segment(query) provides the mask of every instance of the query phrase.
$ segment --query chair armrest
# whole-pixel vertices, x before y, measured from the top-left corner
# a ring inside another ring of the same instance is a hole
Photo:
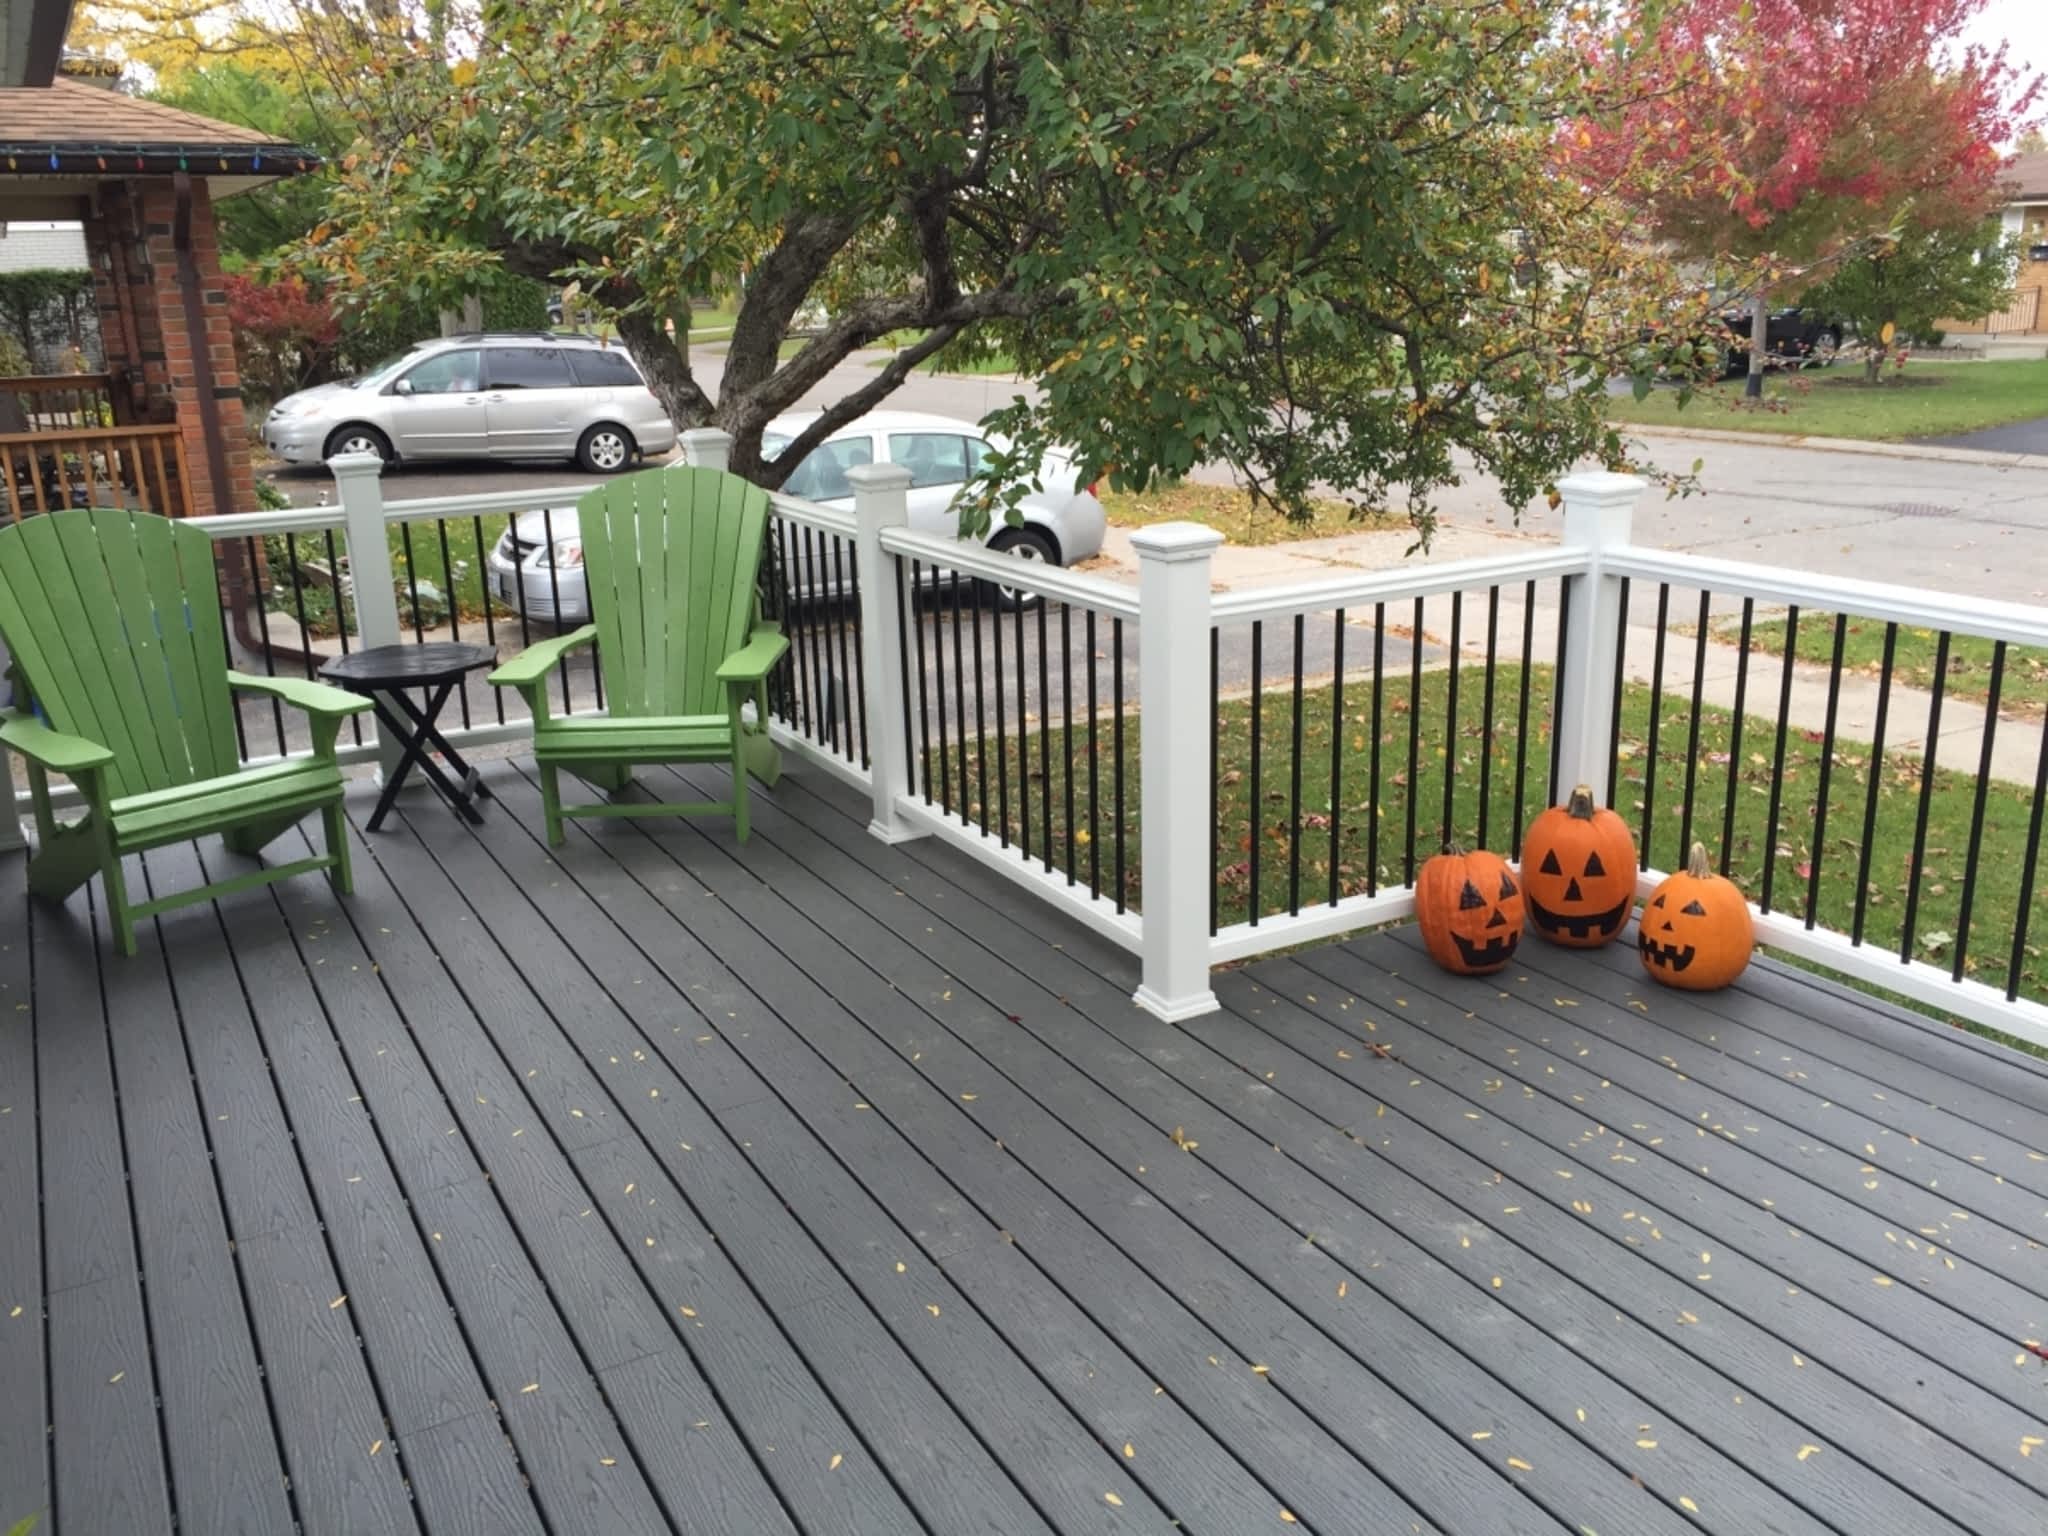
[[[269,695],[311,716],[341,717],[360,712],[372,707],[369,699],[334,686],[302,678],[260,676],[229,670],[227,679],[231,689]]]
[[[789,648],[790,640],[774,624],[762,624],[754,628],[746,645],[726,658],[717,669],[718,681],[730,684],[749,684],[763,680]]]
[[[591,623],[565,635],[533,645],[489,674],[487,680],[492,686],[528,687],[540,682],[569,652],[596,643],[597,627]]]
[[[111,750],[85,738],[55,731],[30,714],[11,709],[0,712],[0,742],[46,770],[69,775],[106,766],[114,761],[115,755]]]

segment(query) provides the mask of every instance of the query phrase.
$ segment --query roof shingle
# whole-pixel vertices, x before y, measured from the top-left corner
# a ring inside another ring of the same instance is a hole
[[[81,146],[160,147],[265,146],[281,142],[260,131],[214,120],[173,107],[59,77],[47,87],[0,87],[0,143],[46,144],[56,149]]]

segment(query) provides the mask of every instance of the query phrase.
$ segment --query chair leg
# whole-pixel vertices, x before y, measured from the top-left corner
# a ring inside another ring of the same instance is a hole
[[[337,802],[324,808],[322,813],[328,852],[334,863],[329,872],[330,882],[339,895],[348,896],[353,894],[351,855],[345,811],[341,803]]]
[[[745,844],[749,835],[749,803],[750,795],[747,772],[747,757],[744,737],[736,732],[733,740],[732,757],[732,802],[736,839]]]
[[[539,767],[540,783],[547,841],[550,847],[561,847],[564,841],[563,819],[561,813],[557,766],[550,763],[541,763]]]
[[[118,951],[125,957],[135,957],[138,948],[120,858],[105,848],[102,873],[109,914]]]
[[[62,901],[104,867],[98,838],[93,828],[84,824],[67,827],[54,825],[43,837],[28,864],[28,884],[33,895],[52,901]]]
[[[632,782],[631,765],[625,763],[581,764],[574,772],[594,788],[606,793],[615,794],[627,788]]]

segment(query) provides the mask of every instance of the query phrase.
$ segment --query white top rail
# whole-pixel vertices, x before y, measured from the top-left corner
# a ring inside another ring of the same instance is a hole
[[[858,528],[852,509],[828,506],[775,492],[770,494],[771,507],[774,514],[793,521],[817,527],[827,532],[848,538],[854,537]]]
[[[1406,566],[1325,580],[1217,594],[1212,603],[1212,619],[1219,624],[1289,618],[1297,614],[1365,606],[1523,582],[1584,574],[1590,567],[1589,554],[1582,548],[1549,546],[1533,553]]]
[[[976,543],[898,529],[885,529],[880,538],[885,551],[987,580],[1135,622],[1139,615],[1138,592],[1127,585],[992,551]]]
[[[2025,646],[2048,648],[2048,608],[1951,594],[1865,580],[1631,546],[1601,551],[1602,572],[1813,609],[1896,622],[1909,627],[1948,631]]]
[[[199,528],[217,541],[278,534],[311,534],[344,527],[344,510],[338,505],[311,508],[268,510],[246,513],[206,515],[179,520],[182,524]]]

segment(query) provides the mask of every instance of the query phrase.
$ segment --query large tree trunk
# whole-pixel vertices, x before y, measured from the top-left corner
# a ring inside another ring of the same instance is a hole
[[[1750,353],[1744,394],[1746,400],[1761,401],[1763,394],[1764,371],[1768,360],[1768,327],[1769,309],[1766,294],[1760,290],[1754,297],[1751,321]]]

